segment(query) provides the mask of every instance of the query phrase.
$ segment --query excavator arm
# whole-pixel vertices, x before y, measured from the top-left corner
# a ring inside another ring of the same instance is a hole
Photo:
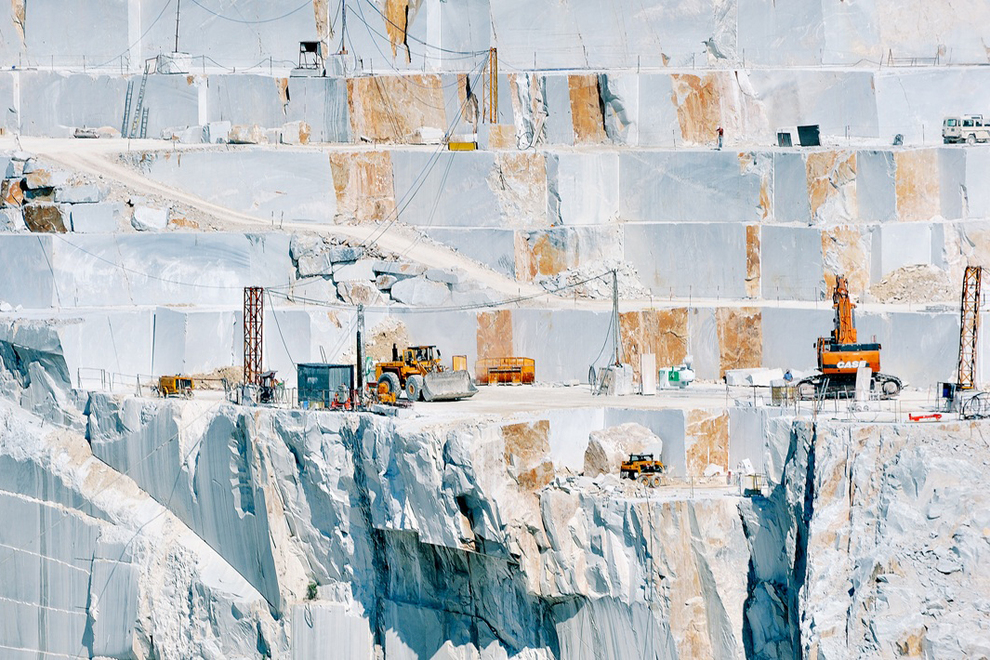
[[[833,306],[835,310],[834,328],[832,334],[833,344],[857,344],[857,332],[854,324],[853,313],[855,306],[849,298],[847,277],[839,275],[836,280],[836,284],[833,294]]]

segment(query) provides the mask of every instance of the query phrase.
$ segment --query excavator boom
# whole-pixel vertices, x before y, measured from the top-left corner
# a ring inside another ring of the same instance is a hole
[[[830,337],[821,337],[815,342],[819,374],[802,379],[798,384],[801,398],[849,396],[854,390],[857,373],[860,368],[869,367],[872,374],[871,388],[885,398],[896,396],[902,387],[900,379],[880,373],[880,343],[859,343],[853,313],[855,306],[849,297],[848,282],[846,276],[838,275],[833,293],[834,325]]]
[[[849,298],[847,279],[843,276],[838,276],[833,294],[833,306],[835,310],[834,328],[832,338],[834,344],[857,344],[857,333],[854,322],[853,313],[855,306]]]

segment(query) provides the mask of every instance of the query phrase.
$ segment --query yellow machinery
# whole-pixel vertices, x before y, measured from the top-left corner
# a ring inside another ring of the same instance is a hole
[[[655,487],[661,484],[662,476],[666,470],[665,465],[659,460],[655,460],[653,454],[632,454],[627,461],[622,462],[620,469],[620,477],[639,481],[648,487]]]
[[[441,362],[440,353],[435,346],[417,346],[405,348],[400,356],[397,348],[393,345],[392,361],[378,362],[375,366],[375,376],[380,388],[384,385],[387,389],[388,393],[397,397],[402,390],[406,391],[407,398],[411,401],[423,400],[428,401],[453,400],[469,397],[477,393],[477,389],[471,379],[469,372],[465,370],[447,370]]]
[[[835,398],[843,396],[850,396],[854,393],[857,372],[860,367],[869,367],[872,373],[871,389],[884,398],[892,398],[900,392],[902,384],[899,378],[880,373],[880,344],[875,342],[869,343],[859,343],[853,312],[855,305],[849,298],[847,279],[842,275],[836,277],[836,284],[833,293],[834,327],[829,337],[818,338],[816,345],[819,374],[802,379],[797,385],[799,395],[803,398]]]
[[[505,357],[501,358],[489,358],[479,359],[475,365],[477,382],[481,384],[501,384],[505,383],[518,384],[533,384],[535,380],[535,360],[530,358],[514,357]]]
[[[187,398],[191,398],[194,387],[193,379],[183,376],[161,376],[156,389],[160,397],[180,396]]]

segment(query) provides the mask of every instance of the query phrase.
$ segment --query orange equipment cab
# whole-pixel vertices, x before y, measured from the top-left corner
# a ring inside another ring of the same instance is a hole
[[[810,398],[851,396],[854,391],[858,368],[869,367],[871,371],[871,389],[883,398],[892,398],[900,392],[903,383],[896,377],[880,373],[880,343],[859,343],[853,313],[855,306],[849,296],[846,276],[838,275],[833,293],[834,327],[829,337],[821,337],[816,342],[818,369],[821,373],[802,379],[798,384],[799,397],[806,399]]]
[[[819,371],[829,376],[848,376],[854,379],[858,368],[868,366],[874,374],[880,372],[880,353],[881,345],[877,343],[858,343],[853,311],[856,305],[849,298],[847,278],[838,275],[833,295],[833,306],[835,310],[834,327],[829,338],[819,338],[816,343]]]

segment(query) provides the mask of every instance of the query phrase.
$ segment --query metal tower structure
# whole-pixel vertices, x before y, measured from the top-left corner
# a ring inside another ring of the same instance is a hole
[[[264,289],[260,287],[244,287],[243,323],[244,347],[243,376],[245,385],[261,385],[263,350],[263,322],[264,310],[263,297]]]
[[[482,87],[482,121],[486,121],[491,124],[498,124],[498,62],[497,49],[493,47],[489,50],[488,60],[483,74]]]
[[[981,288],[982,267],[966,266],[962,287],[961,306],[959,355],[957,390],[976,389],[976,373],[977,345],[979,330],[979,311]]]

